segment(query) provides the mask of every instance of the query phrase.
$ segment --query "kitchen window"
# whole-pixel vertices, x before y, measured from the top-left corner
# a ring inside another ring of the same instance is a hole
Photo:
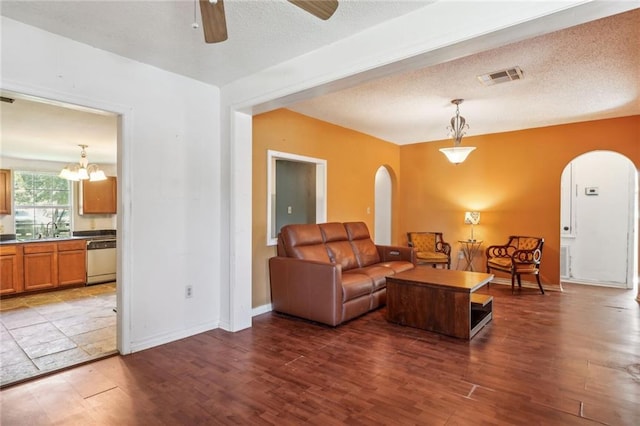
[[[14,171],[14,191],[15,227],[17,239],[34,239],[61,236],[71,236],[71,182],[59,177],[55,173],[41,172]]]

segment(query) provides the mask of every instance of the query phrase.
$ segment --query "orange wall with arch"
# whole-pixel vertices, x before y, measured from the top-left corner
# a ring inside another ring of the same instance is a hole
[[[481,210],[481,222],[475,228],[475,237],[484,241],[484,245],[504,243],[508,234],[541,235],[545,240],[541,279],[546,286],[559,286],[560,208],[560,180],[563,169],[572,160],[582,154],[596,150],[610,150],[625,155],[640,169],[640,116],[584,122],[464,138],[462,144],[478,147],[463,164],[454,166],[437,149],[452,145],[449,140],[400,146],[357,132],[286,110],[282,109],[254,116],[253,121],[253,308],[270,303],[268,259],[275,255],[275,247],[266,246],[267,150],[275,150],[327,160],[327,220],[332,221],[364,220],[373,234],[374,226],[374,193],[375,173],[382,164],[387,166],[394,182],[392,243],[406,245],[406,232],[416,230],[440,230],[452,245],[455,254],[459,249],[458,240],[469,238],[470,227],[462,222],[466,210]],[[479,271],[485,269],[481,257],[474,263]]]
[[[577,123],[463,138],[462,145],[477,147],[463,164],[457,165],[450,164],[437,149],[451,145],[450,140],[400,146],[402,181],[399,208],[401,230],[440,230],[453,246],[453,251],[457,254],[459,240],[469,238],[470,226],[463,223],[465,211],[476,210],[481,212],[480,224],[475,227],[474,237],[484,241],[483,248],[490,244],[503,244],[511,234],[545,237],[541,279],[546,285],[559,286],[560,276],[559,254],[560,242],[560,178],[566,165],[581,154],[596,150],[610,150],[625,155],[634,163],[637,170],[640,165],[640,116]],[[477,270],[484,271],[484,255],[474,261]]]
[[[327,160],[327,220],[343,222],[350,221],[365,221],[373,234],[374,226],[374,195],[375,175],[379,167],[383,165],[387,167],[395,184],[394,195],[399,193],[400,152],[397,145],[358,132],[315,119],[284,109],[253,116],[253,227],[252,232],[253,252],[252,290],[253,308],[270,303],[268,259],[276,254],[275,246],[266,246],[267,206],[267,150],[273,150]],[[397,194],[392,216],[394,220],[392,238],[396,241],[399,218],[397,207]]]

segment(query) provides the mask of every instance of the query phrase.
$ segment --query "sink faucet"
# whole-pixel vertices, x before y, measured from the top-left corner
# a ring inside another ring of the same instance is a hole
[[[52,221],[46,224],[45,232],[45,235],[46,237],[55,236],[55,231],[58,229],[57,224]],[[49,225],[52,225],[51,230],[52,233],[50,235],[49,230]]]

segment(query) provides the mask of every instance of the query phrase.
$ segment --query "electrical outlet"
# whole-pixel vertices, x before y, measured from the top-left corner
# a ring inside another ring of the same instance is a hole
[[[185,288],[185,298],[191,298],[193,295],[193,290],[192,285],[187,285]]]
[[[458,253],[458,259],[464,259],[464,252],[460,250]]]

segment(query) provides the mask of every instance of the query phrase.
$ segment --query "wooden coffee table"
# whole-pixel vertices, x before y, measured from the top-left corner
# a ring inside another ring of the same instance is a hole
[[[488,283],[494,278],[493,274],[432,268],[428,266],[416,266],[415,268],[387,277],[387,321],[423,329],[463,339],[470,339],[485,325],[492,319],[492,296],[473,293]]]

